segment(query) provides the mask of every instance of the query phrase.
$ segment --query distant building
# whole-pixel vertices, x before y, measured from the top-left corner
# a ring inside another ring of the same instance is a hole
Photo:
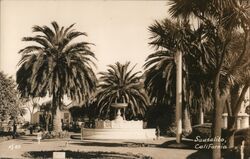
[[[41,124],[43,122],[44,116],[44,111],[42,110],[41,110],[37,111],[37,112],[33,114],[32,121],[33,119],[32,124]],[[69,110],[61,110],[60,114],[62,122],[65,124],[68,124],[73,121],[70,113]],[[52,118],[51,121],[52,123]]]
[[[250,126],[250,121],[249,123],[250,119],[250,88],[248,88],[247,92],[246,92],[244,100],[241,105],[241,107],[237,116],[237,120],[236,127],[238,129],[249,128]],[[226,108],[225,106],[225,111],[222,115],[222,126],[223,128],[227,128],[228,124],[228,113]]]

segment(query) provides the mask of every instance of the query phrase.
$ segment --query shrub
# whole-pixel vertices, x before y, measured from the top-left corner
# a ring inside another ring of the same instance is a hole
[[[245,156],[244,159],[248,159],[250,156],[250,128],[245,128],[247,129],[242,129],[238,130],[235,132],[234,141],[235,147],[230,149],[228,149],[225,151],[224,152],[224,157],[227,158],[240,158],[241,156],[241,149],[243,139],[245,141],[244,150],[243,148],[244,156]]]
[[[165,134],[169,137],[175,137],[176,135],[176,126],[171,126],[167,128],[165,133],[167,133]]]
[[[13,136],[12,132],[5,132],[1,131],[0,134],[0,142],[6,141],[12,139],[13,138],[12,134]]]
[[[5,136],[11,136],[12,134],[11,130],[10,132],[0,131],[0,137]]]
[[[176,132],[177,130],[176,126],[169,126],[168,128],[164,130],[162,128],[161,131],[161,135],[165,135],[169,137],[175,137],[176,136]],[[182,129],[182,137],[186,137],[190,135],[190,132],[185,131],[185,129]]]
[[[42,135],[42,139],[48,139],[63,138],[68,138],[69,137],[69,133],[66,131],[58,132],[52,131],[50,132],[43,132]]]
[[[193,126],[193,129],[191,134],[187,136],[187,138],[194,139],[198,136],[200,136],[202,138],[208,138],[212,136],[211,129],[212,124],[210,123],[205,123],[205,124]]]
[[[246,158],[249,158],[250,156],[250,128],[246,129],[248,130],[246,134],[245,146],[244,153]]]

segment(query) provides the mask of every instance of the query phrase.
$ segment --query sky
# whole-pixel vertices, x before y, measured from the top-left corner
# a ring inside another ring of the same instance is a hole
[[[130,60],[132,65],[137,64],[136,69],[141,70],[147,56],[154,51],[148,44],[150,35],[148,28],[155,20],[161,20],[168,16],[168,6],[166,1],[117,1],[101,0],[97,1],[83,0],[30,0],[1,0],[1,9],[0,52],[0,70],[14,77],[18,68],[17,64],[21,57],[18,51],[31,43],[23,42],[21,41],[22,37],[36,35],[31,32],[32,25],[45,25],[50,26],[51,21],[57,21],[60,26],[68,26],[76,22],[74,27],[76,30],[87,33],[88,37],[79,38],[79,39],[96,44],[90,48],[94,51],[94,52],[98,60],[96,61],[97,67],[96,72],[104,71],[107,69],[107,65],[112,64],[118,61],[124,63]]]
[[[21,55],[17,52],[31,43],[23,42],[20,40],[24,37],[36,35],[31,32],[32,26],[37,25],[41,26],[45,25],[50,26],[51,21],[57,21],[60,26],[68,26],[74,23],[76,23],[74,27],[77,31],[86,32],[89,36],[77,39],[93,43],[96,45],[91,47],[98,60],[96,61],[97,67],[94,72],[106,71],[107,65],[112,64],[118,61],[122,63],[130,61],[132,65],[137,64],[136,71],[141,70],[147,56],[155,51],[148,45],[150,34],[147,28],[156,20],[161,20],[168,16],[167,12],[168,8],[166,1],[121,1],[101,0],[97,1],[83,0],[6,0],[0,0],[0,51],[0,70],[11,76],[15,79],[15,75],[18,68],[17,64],[21,57]],[[28,112],[25,117],[25,120],[29,120],[30,116]],[[40,101],[42,104],[43,100]]]

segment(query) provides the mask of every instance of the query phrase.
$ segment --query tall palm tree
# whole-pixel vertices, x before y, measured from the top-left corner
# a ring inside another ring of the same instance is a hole
[[[18,88],[23,96],[37,97],[38,96],[43,97],[48,94],[52,98],[53,120],[53,129],[56,131],[61,131],[61,120],[59,114],[60,109],[64,95],[66,95],[74,101],[86,101],[91,94],[95,91],[97,79],[92,69],[92,67],[96,65],[92,62],[95,57],[94,53],[89,48],[90,43],[86,42],[73,42],[78,36],[87,36],[85,32],[80,32],[73,30],[74,23],[68,27],[60,27],[56,22],[52,22],[52,28],[45,26],[34,26],[33,31],[36,35],[32,37],[24,37],[22,41],[29,42],[33,42],[33,44],[24,48],[19,51],[22,55],[22,57],[18,64],[20,66],[17,72],[17,80]]]
[[[230,93],[230,88],[233,84],[227,79],[232,79],[237,73],[241,69],[249,65],[250,61],[245,59],[248,56],[247,49],[242,49],[242,50],[237,52],[240,56],[235,60],[235,63],[231,63],[228,68],[226,65],[226,58],[230,53],[230,43],[232,39],[232,34],[238,30],[238,27],[242,29],[244,33],[244,48],[247,45],[249,37],[249,25],[250,19],[249,13],[247,10],[249,6],[249,2],[245,0],[241,1],[235,0],[203,0],[199,1],[195,0],[170,0],[171,7],[170,8],[170,12],[173,17],[183,19],[189,18],[194,18],[201,23],[203,28],[207,28],[203,32],[203,37],[206,37],[207,40],[211,42],[211,50],[215,56],[214,66],[213,71],[214,72],[212,81],[213,85],[212,89],[213,89],[214,108],[213,136],[221,136],[221,116],[227,99]],[[218,159],[216,158],[221,158],[221,149],[213,149],[212,157]],[[214,146],[220,146],[220,142],[214,141]],[[226,75],[226,80],[222,80],[224,79],[223,75]]]
[[[135,66],[129,69],[130,62],[123,64],[118,62],[113,65],[109,65],[107,72],[101,72],[100,82],[98,87],[99,89],[96,98],[98,102],[99,112],[102,115],[108,115],[111,111],[111,103],[121,102],[122,103],[128,103],[128,106],[123,114],[130,118],[140,116],[144,116],[146,110],[149,103],[148,97],[144,89],[144,86],[142,82],[142,77],[138,74],[141,72],[132,72]]]
[[[156,21],[156,22],[148,28],[152,35],[151,38],[152,41],[149,44],[155,48],[156,52],[149,55],[144,66],[146,70],[145,75],[146,76],[145,85],[149,93],[151,99],[154,103],[159,104],[164,104],[170,106],[175,105],[176,79],[176,72],[175,55],[178,49],[183,52],[183,69],[182,67],[183,77],[182,81],[183,85],[183,93],[184,121],[183,123],[184,131],[189,132],[192,130],[189,116],[189,112],[190,106],[195,105],[193,104],[202,106],[209,98],[211,94],[211,88],[208,87],[209,83],[209,78],[208,74],[211,74],[205,70],[203,66],[204,61],[199,60],[200,58],[200,53],[198,49],[191,44],[199,39],[199,30],[191,30],[189,25],[185,22],[182,23],[174,22],[168,19],[166,19],[160,22]]]

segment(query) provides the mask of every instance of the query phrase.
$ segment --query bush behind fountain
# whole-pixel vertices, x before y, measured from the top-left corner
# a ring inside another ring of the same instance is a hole
[[[53,131],[49,132],[42,132],[42,139],[56,139],[69,138],[70,135],[68,135],[70,134],[66,131],[59,132]]]

